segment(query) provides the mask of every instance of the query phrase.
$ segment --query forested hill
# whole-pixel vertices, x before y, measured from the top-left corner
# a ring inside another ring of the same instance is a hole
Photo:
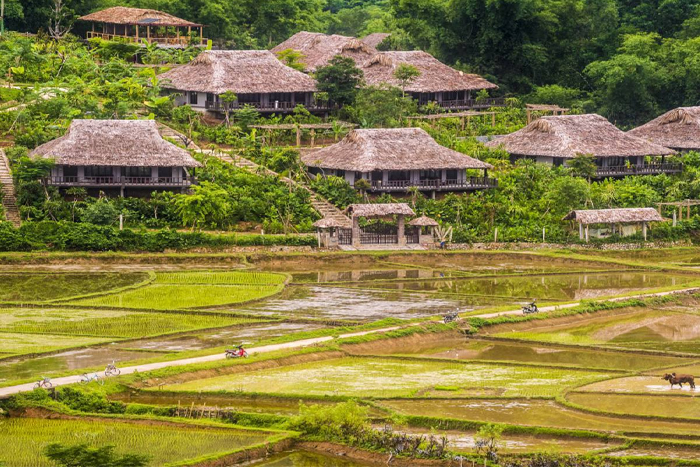
[[[603,114],[622,126],[643,122],[665,110],[684,105],[698,105],[700,97],[700,0],[313,0],[64,0],[74,17],[114,5],[123,5],[158,9],[207,25],[206,34],[219,46],[229,48],[269,48],[301,30],[360,36],[373,32],[392,32],[389,47],[401,49],[418,48],[428,51],[443,61],[464,70],[480,73],[499,85],[503,95],[529,95],[529,101],[557,103]],[[48,26],[54,0],[6,0],[7,27],[14,30],[36,32]],[[76,23],[74,31],[79,34],[87,26]]]

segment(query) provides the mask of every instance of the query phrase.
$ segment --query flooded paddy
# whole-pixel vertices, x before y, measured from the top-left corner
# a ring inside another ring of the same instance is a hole
[[[583,300],[624,294],[633,292],[666,287],[682,287],[698,280],[691,276],[641,272],[614,272],[606,273],[560,274],[537,276],[532,275],[512,277],[469,278],[446,280],[433,280],[402,282],[398,281],[375,283],[373,287],[391,290],[401,290],[463,295],[500,297],[523,300],[534,299],[554,301]]]
[[[103,367],[115,360],[119,365],[130,361],[152,357],[152,354],[142,352],[118,350],[111,346],[104,347],[80,349],[61,352],[53,355],[4,359],[0,361],[0,383],[13,380],[26,379],[41,376],[48,376],[72,370],[78,370],[95,367]]]
[[[0,301],[40,301],[61,299],[109,290],[136,284],[143,281],[149,276],[145,273],[50,273],[28,272],[1,272],[0,277]]]
[[[200,350],[225,346],[231,346],[242,343],[246,345],[254,345],[262,340],[298,332],[316,330],[325,327],[320,324],[285,322],[273,322],[269,323],[227,327],[198,331],[170,336],[132,341],[117,344],[117,347],[125,349],[133,349],[168,352],[176,352],[194,350]]]
[[[606,456],[617,457],[653,457],[671,459],[697,460],[700,459],[700,445],[696,448],[683,446],[676,446],[669,444],[664,446],[634,447],[624,450],[607,453]]]
[[[281,453],[259,463],[253,463],[250,467],[370,467],[385,464],[373,464],[363,463],[345,458],[333,456],[307,451],[297,451],[289,453]]]
[[[394,359],[348,357],[344,358],[215,377],[165,386],[164,390],[179,391],[230,391],[309,395],[317,396],[330,395],[375,397],[393,397],[428,394],[433,391],[446,392],[450,397],[496,392],[500,395],[512,396],[519,395],[527,396],[554,395],[564,387],[580,385],[602,378],[605,374],[587,371],[479,364],[473,364]]]
[[[671,395],[653,396],[616,394],[586,393],[575,392],[567,394],[567,399],[577,405],[595,410],[618,414],[626,414],[675,418],[695,418],[700,419],[700,397],[675,396]]]
[[[586,392],[601,392],[624,393],[663,393],[671,394],[676,393],[694,395],[700,395],[700,385],[699,383],[694,391],[688,384],[683,384],[682,389],[676,384],[672,389],[669,382],[658,376],[630,376],[603,381],[577,388],[577,391]]]
[[[668,435],[685,435],[700,436],[700,424],[696,422],[681,422],[653,420],[629,417],[618,417],[594,414],[567,408],[549,400],[515,399],[495,399],[412,400],[408,399],[398,400],[385,400],[380,402],[381,406],[395,410],[402,414],[442,418],[446,418],[530,426],[542,426],[547,427],[623,433],[627,432],[656,433]]]
[[[394,355],[410,355],[430,358],[464,360],[508,361],[533,363],[591,369],[629,370],[642,370],[676,364],[680,365],[687,364],[688,359],[668,356],[658,356],[627,352],[581,349],[571,346],[557,346],[483,340],[466,340],[461,342],[449,342],[431,346],[407,346],[401,349],[394,349]]]

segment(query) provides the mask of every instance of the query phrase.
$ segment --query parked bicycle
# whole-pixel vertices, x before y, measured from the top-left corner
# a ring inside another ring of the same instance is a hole
[[[113,362],[107,365],[104,372],[105,377],[117,376],[120,375],[120,369],[116,367],[115,361],[113,359]]]
[[[104,379],[102,379],[97,373],[87,374],[87,373],[82,375],[80,382],[80,384],[86,385],[94,381],[95,382],[101,385],[104,385]]]
[[[50,378],[46,377],[42,377],[42,379],[34,385],[34,389],[42,388],[47,389],[52,388],[52,384]]]
[[[522,311],[524,315],[536,313],[540,312],[534,300],[533,302],[526,306],[522,307]]]
[[[446,324],[460,320],[459,319],[459,313],[458,311],[454,311],[446,314],[443,318],[444,323]]]

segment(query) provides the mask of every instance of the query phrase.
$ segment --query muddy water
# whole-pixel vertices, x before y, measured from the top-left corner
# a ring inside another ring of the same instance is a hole
[[[687,447],[668,445],[669,446],[647,447],[641,447],[618,451],[606,454],[609,456],[618,457],[626,456],[637,457],[648,456],[653,457],[677,459],[700,459],[700,446],[697,448]]]
[[[579,300],[618,295],[648,289],[673,286],[680,287],[696,279],[688,276],[676,276],[657,273],[617,272],[615,273],[591,273],[539,276],[501,277],[474,279],[433,280],[406,282],[384,282],[372,286],[392,290],[421,291],[466,295],[501,297],[520,299],[536,298],[542,300]]]
[[[587,385],[577,389],[578,391],[587,392],[631,393],[644,393],[667,394],[671,395],[676,394],[684,394],[696,396],[700,396],[700,380],[696,384],[696,389],[692,390],[688,384],[683,384],[681,389],[677,384],[672,388],[669,382],[664,380],[661,376],[636,376],[613,379]],[[684,372],[687,369],[683,368]]]
[[[490,305],[507,303],[509,302],[487,297],[469,301],[455,297],[440,297],[411,293],[391,292],[324,286],[290,286],[280,295],[257,303],[239,308],[240,311],[261,315],[269,315],[276,314],[315,318],[363,321],[371,321],[389,317],[409,319],[441,314],[454,309],[468,310]]]
[[[514,361],[566,366],[594,369],[638,370],[665,366],[686,364],[692,360],[673,357],[654,356],[623,352],[586,350],[570,347],[542,346],[526,344],[491,341],[472,340],[456,346],[452,345],[443,345],[430,348],[408,347],[395,353],[406,355],[416,355],[431,358],[467,360]]]
[[[191,350],[198,350],[236,344],[243,342],[247,345],[252,345],[263,339],[271,338],[292,333],[320,329],[322,325],[302,323],[289,323],[281,322],[246,326],[235,326],[204,331],[197,331],[176,336],[147,339],[127,342],[118,345],[122,348],[150,350],[169,352],[175,352]]]
[[[692,422],[677,422],[605,416],[572,410],[548,400],[506,399],[465,399],[461,400],[383,400],[380,405],[411,415],[459,419],[531,426],[542,426],[559,428],[600,431],[681,434],[700,436],[700,423]]]
[[[372,464],[362,463],[345,458],[339,457],[335,457],[322,454],[305,451],[296,451],[289,453],[284,453],[280,454],[260,463],[251,464],[251,467],[369,467],[385,464]]]
[[[668,395],[658,396],[590,393],[569,393],[566,398],[575,404],[588,408],[613,413],[649,416],[693,418],[700,419],[700,398]]]
[[[152,354],[141,352],[119,350],[111,346],[105,347],[83,349],[63,352],[49,356],[35,357],[15,358],[0,360],[0,382],[36,377],[47,376],[70,370],[77,370],[92,367],[102,367],[114,360],[122,364],[130,361],[152,357]]]

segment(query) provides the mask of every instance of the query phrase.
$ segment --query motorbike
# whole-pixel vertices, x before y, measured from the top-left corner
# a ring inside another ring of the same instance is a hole
[[[225,352],[225,357],[228,358],[247,358],[248,354],[246,350],[244,349],[242,345],[238,345],[233,349],[226,349]]]
[[[533,301],[533,302],[526,306],[522,307],[522,311],[524,315],[536,313],[540,312],[536,304],[537,303]]]
[[[459,313],[456,311],[452,311],[454,312],[450,312],[443,317],[443,320],[445,324],[446,324],[457,321],[459,318]]]

